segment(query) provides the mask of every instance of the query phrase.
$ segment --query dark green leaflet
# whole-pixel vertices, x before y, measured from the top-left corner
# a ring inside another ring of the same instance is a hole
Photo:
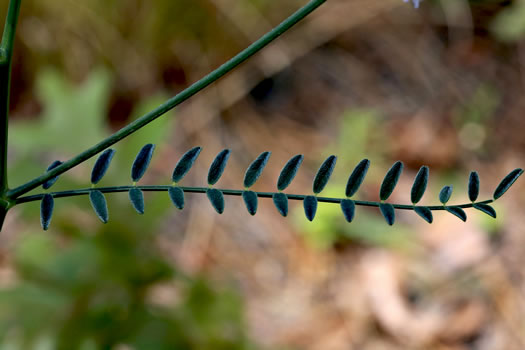
[[[478,173],[474,171],[473,170],[470,174],[468,186],[468,192],[469,198],[473,203],[477,199],[479,194],[480,182]]]
[[[217,213],[222,214],[224,211],[225,207],[225,203],[223,194],[220,190],[212,188],[209,188],[206,193],[209,200],[212,205],[217,212]]]
[[[426,221],[431,224],[433,221],[433,216],[431,211],[429,208],[422,206],[416,206],[415,208],[414,206],[414,211],[422,218]]]
[[[388,199],[392,193],[396,186],[400,176],[403,170],[403,163],[399,161],[396,161],[386,174],[381,186],[380,191],[380,199],[383,201]]]
[[[172,176],[172,182],[178,182],[182,180],[182,179],[189,171],[198,157],[201,151],[201,147],[194,147],[185,153],[180,159],[177,163],[174,169]]]
[[[439,194],[439,199],[442,204],[446,204],[449,200],[451,196],[453,189],[452,185],[448,185],[443,187]]]
[[[429,168],[426,166],[422,166],[419,170],[415,178],[411,191],[411,200],[414,205],[419,202],[424,194],[426,190],[428,181],[429,173]]]
[[[54,206],[54,200],[52,195],[50,194],[45,194],[42,199],[41,204],[40,211],[41,221],[41,225],[44,230],[47,230],[50,224],[51,219],[52,217]]]
[[[180,188],[176,186],[173,186],[168,189],[168,193],[170,198],[172,202],[175,206],[176,207],[181,210],[183,209],[185,204],[184,191]]]
[[[146,171],[148,167],[151,160],[155,145],[151,144],[145,144],[139,152],[136,157],[133,163],[131,173],[131,177],[134,182],[136,182],[140,180]]]
[[[313,220],[316,214],[318,203],[317,198],[314,196],[306,196],[303,201],[304,210],[306,218],[310,221],[314,221]]]
[[[138,188],[131,188],[129,191],[129,198],[135,210],[140,214],[144,214],[144,198],[142,190]]]
[[[355,204],[353,200],[347,199],[343,199],[340,204],[343,214],[345,218],[348,222],[352,222],[354,218],[355,214]]]
[[[223,173],[231,152],[229,149],[225,149],[218,153],[218,154],[212,163],[209,169],[208,176],[208,185],[214,185],[218,181]]]
[[[313,182],[313,192],[316,194],[320,193],[324,188],[328,182],[333,171],[337,160],[337,156],[331,155],[324,161],[318,170]]]
[[[287,196],[283,193],[274,193],[272,197],[274,204],[278,211],[282,216],[286,217],[288,213],[288,200]]]
[[[251,191],[243,191],[242,196],[245,204],[248,211],[251,215],[255,215],[257,211],[258,205],[258,200],[257,195],[255,192]]]
[[[47,190],[48,189],[58,180],[58,176],[57,176],[48,180],[42,184],[43,189]],[[56,160],[46,169],[46,173],[47,172],[57,167],[63,163],[63,162]]]
[[[491,206],[486,204],[480,203],[479,204],[475,204],[472,206],[476,209],[481,211],[490,216],[494,218],[496,218],[496,213],[495,209]]]
[[[281,171],[277,183],[277,187],[280,192],[287,188],[294,178],[303,160],[303,155],[296,155],[290,159],[285,165]]]
[[[257,180],[260,176],[268,161],[271,154],[271,152],[263,152],[252,162],[246,171],[244,178],[244,187],[247,188],[251,187]]]
[[[494,193],[493,197],[495,200],[501,197],[513,184],[523,173],[523,169],[517,168],[510,172],[500,183],[497,187]]]
[[[103,152],[100,155],[97,159],[92,170],[91,177],[91,183],[96,184],[102,179],[108,169],[112,159],[116,151],[112,149],[108,149]]]
[[[355,167],[348,180],[345,193],[347,197],[352,197],[359,189],[366,175],[370,165],[370,161],[368,159],[364,159],[359,162],[357,166]]]
[[[463,209],[459,207],[452,206],[450,207],[445,207],[446,211],[456,216],[465,222],[467,219],[466,213],[465,213]]]
[[[388,224],[388,225],[392,226],[394,224],[395,220],[395,211],[394,206],[388,203],[380,203],[379,207],[381,212],[385,219]]]
[[[107,203],[104,194],[98,190],[94,190],[90,192],[89,197],[92,206],[95,212],[98,217],[103,223],[107,223],[109,217]]]

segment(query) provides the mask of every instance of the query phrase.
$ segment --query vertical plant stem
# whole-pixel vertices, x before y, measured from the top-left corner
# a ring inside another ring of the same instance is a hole
[[[0,231],[2,228],[5,217],[9,208],[9,203],[5,199],[8,188],[7,169],[8,128],[9,102],[10,85],[11,67],[16,27],[20,10],[21,0],[11,0],[9,3],[8,11],[1,43],[0,44]]]
[[[11,68],[14,40],[21,2],[21,0],[10,0],[9,6],[0,48],[0,197],[5,197],[5,193],[8,189],[7,170],[8,125],[9,102],[10,82]]]
[[[7,208],[3,206],[0,206],[0,232],[3,226],[4,220],[7,213]]]
[[[0,65],[0,197],[3,197],[8,187],[7,178],[7,154],[8,132],[8,120],[9,98],[9,81],[10,71],[9,63],[3,62]]]

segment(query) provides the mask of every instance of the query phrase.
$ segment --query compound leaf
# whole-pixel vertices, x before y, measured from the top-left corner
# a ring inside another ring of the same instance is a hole
[[[282,191],[287,188],[294,178],[303,160],[303,155],[296,155],[290,159],[285,165],[281,171],[278,180],[277,185],[278,191]]]
[[[352,222],[355,216],[355,203],[353,200],[347,199],[343,199],[340,204],[341,208],[342,211],[345,218],[348,222]]]
[[[134,187],[129,190],[129,198],[135,210],[140,214],[144,214],[144,198],[142,190],[138,188]]]
[[[395,188],[396,185],[403,170],[403,163],[400,161],[396,161],[386,174],[381,186],[380,191],[380,200],[387,200],[390,196]]]
[[[386,203],[380,203],[380,210],[385,219],[388,224],[388,225],[392,226],[394,224],[395,220],[395,210],[392,204]]]
[[[467,219],[467,218],[466,214],[462,208],[456,206],[453,206],[449,207],[445,207],[446,211],[456,216],[465,222]]]
[[[172,180],[176,183],[182,180],[182,179],[188,172],[191,168],[198,157],[201,151],[201,147],[194,147],[188,151],[180,158],[175,167],[172,176]]]
[[[306,218],[310,221],[313,221],[314,218],[317,210],[318,202],[316,197],[314,196],[306,196],[303,201],[304,210]]]
[[[368,159],[364,159],[359,162],[357,166],[355,167],[348,180],[345,193],[347,197],[352,197],[358,190],[364,179],[366,175],[370,165],[370,161]]]
[[[473,170],[470,174],[468,186],[468,192],[469,198],[473,203],[477,199],[479,194],[480,182],[478,173],[474,171]]]
[[[109,217],[107,203],[104,195],[101,191],[97,190],[94,190],[89,193],[89,198],[92,206],[95,212],[98,217],[103,223],[107,223]]]
[[[324,189],[330,178],[336,164],[337,158],[335,155],[331,155],[324,161],[318,170],[314,179],[313,184],[313,192],[316,194],[320,193]]]
[[[494,200],[495,200],[501,197],[513,184],[523,173],[523,169],[517,168],[510,172],[500,183],[497,187],[495,191],[493,196]]]
[[[229,149],[225,149],[218,153],[218,154],[212,163],[209,169],[208,176],[208,185],[214,185],[218,181],[223,173],[230,155],[231,151]]]
[[[54,206],[54,200],[52,195],[50,194],[44,194],[43,198],[42,198],[40,210],[41,221],[41,225],[44,230],[47,230],[50,224],[51,219],[52,217]]]
[[[246,171],[244,178],[244,187],[247,188],[251,187],[257,180],[260,176],[268,161],[271,154],[271,152],[263,152],[252,162]]]
[[[414,211],[422,218],[430,224],[433,222],[433,216],[431,211],[428,207],[422,206],[416,206],[418,207],[414,207]]]
[[[42,184],[43,189],[47,190],[48,189],[57,181],[59,176],[57,176],[48,180]],[[53,169],[57,167],[63,163],[64,162],[58,161],[60,160],[55,160],[46,170],[46,172],[48,172]]]
[[[278,192],[280,193],[274,193],[272,197],[275,206],[280,214],[284,217],[286,217],[288,213],[288,200],[287,196],[283,193]]]
[[[424,194],[426,190],[428,181],[429,173],[429,168],[426,166],[422,166],[419,170],[415,178],[411,191],[411,200],[414,205],[419,202]]]
[[[491,206],[483,203],[479,203],[473,205],[474,208],[481,211],[490,216],[494,218],[496,218],[496,213],[495,209]]]
[[[446,204],[449,200],[451,196],[453,189],[452,185],[448,185],[443,187],[439,194],[439,199],[442,204]]]
[[[181,210],[184,208],[185,202],[184,191],[180,188],[176,186],[173,186],[168,189],[168,193],[170,198],[172,202],[175,206],[176,207]]]
[[[91,177],[91,183],[96,184],[102,179],[108,169],[112,159],[116,151],[112,149],[106,149],[97,159],[92,170]]]
[[[217,212],[217,213],[222,214],[224,211],[225,207],[225,203],[223,194],[220,190],[212,188],[209,188],[206,192],[208,198],[210,202],[214,208]]]
[[[131,177],[134,182],[136,182],[140,180],[146,171],[148,167],[151,160],[155,145],[151,144],[145,144],[139,152],[136,157],[133,163],[131,173]]]
[[[251,215],[255,215],[257,211],[258,205],[258,198],[256,193],[252,191],[243,191],[242,196],[245,204],[248,211]]]

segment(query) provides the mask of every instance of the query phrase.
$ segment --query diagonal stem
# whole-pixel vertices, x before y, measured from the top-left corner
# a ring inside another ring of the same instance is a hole
[[[121,129],[114,134],[50,171],[14,189],[7,192],[8,198],[14,199],[28,192],[42,184],[46,181],[65,172],[88,159],[143,127],[149,123],[188,99],[226,74],[245,61],[270,43],[324,3],[327,0],[312,0],[296,12],[237,55],[203,78],[153,110],[131,123]]]
[[[144,191],[153,192],[158,192],[167,191],[173,186],[167,185],[159,185],[151,186],[119,186],[81,189],[56,192],[49,192],[54,198],[69,197],[74,196],[87,195],[92,191],[97,190],[106,193],[127,192],[132,188],[138,188]],[[38,201],[42,199],[45,194],[37,194],[35,195],[20,197],[15,200],[15,204],[20,204],[34,201]],[[189,187],[179,186],[184,192],[193,193],[206,193],[208,187]],[[354,200],[355,205],[373,207],[379,207],[381,202]],[[490,199],[473,203],[454,205],[450,206],[462,208],[471,208],[475,204],[488,204],[494,201]],[[322,197],[317,197],[318,202],[333,203],[340,203],[344,198]],[[244,191],[240,190],[224,189],[219,189],[224,195],[241,196]],[[414,205],[392,204],[396,209],[409,210],[414,210]],[[291,200],[304,200],[307,195],[286,194],[287,198]],[[275,192],[256,192],[257,196],[261,198],[272,198]],[[445,205],[438,205],[436,206],[425,206],[431,210],[445,210]]]

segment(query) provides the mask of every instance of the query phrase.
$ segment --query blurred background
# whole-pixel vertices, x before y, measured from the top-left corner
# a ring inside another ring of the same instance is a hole
[[[136,215],[125,193],[107,195],[111,221],[104,226],[94,215],[87,197],[57,199],[50,230],[44,233],[39,226],[39,202],[17,206],[9,212],[0,239],[0,349],[236,349],[383,350],[406,349],[464,350],[525,349],[525,182],[521,180],[496,205],[497,220],[470,209],[466,224],[446,212],[436,212],[431,226],[411,212],[398,212],[395,226],[388,227],[378,210],[357,207],[355,222],[347,224],[337,205],[321,204],[314,222],[307,222],[300,202],[292,202],[289,218],[280,217],[270,200],[260,200],[258,214],[251,218],[239,197],[227,197],[225,214],[217,215],[204,195],[187,194],[185,210],[175,210],[166,193],[146,193],[146,214]],[[406,167],[391,201],[407,204],[414,175],[422,164],[430,167],[430,184],[422,203],[435,204],[442,185],[454,185],[451,203],[468,202],[466,186],[471,169],[480,172],[482,199],[491,198],[496,185],[512,169],[525,166],[525,88],[525,0],[424,0],[418,10],[400,0],[331,0],[295,28],[227,76],[171,112],[114,146],[117,152],[101,186],[131,184],[129,172],[136,153],[146,143],[157,144],[152,164],[141,184],[170,184],[173,167],[187,149],[202,145],[201,157],[180,185],[203,186],[210,163],[221,149],[230,148],[233,154],[217,187],[240,189],[246,167],[264,150],[273,154],[254,190],[274,192],[279,171],[291,155],[304,154],[306,159],[287,193],[309,194],[316,169],[329,154],[339,156],[333,177],[322,195],[343,197],[347,177],[360,159],[370,158],[372,166],[357,198],[376,201],[383,176],[394,161],[402,160]],[[227,60],[306,3],[298,0],[82,0],[23,0],[16,40],[11,95],[9,186],[14,187],[42,173],[54,159],[68,159],[168,99]],[[92,159],[62,176],[52,190],[88,187]],[[0,18],[5,18],[6,0],[0,5]]]

